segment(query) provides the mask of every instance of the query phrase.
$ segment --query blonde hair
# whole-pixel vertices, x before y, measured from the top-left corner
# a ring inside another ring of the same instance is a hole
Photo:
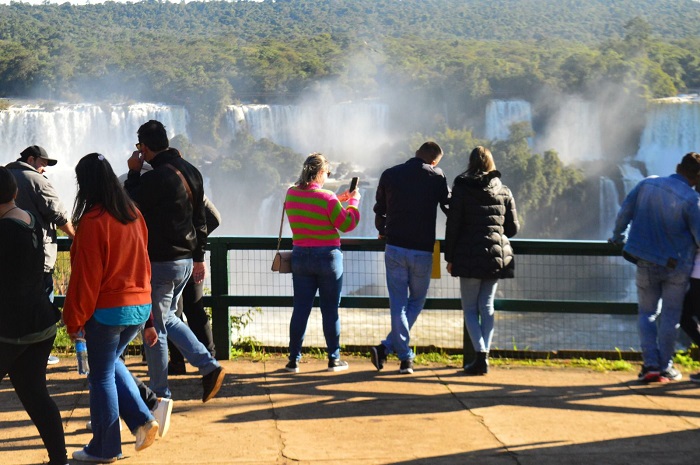
[[[309,155],[304,162],[302,170],[296,184],[299,187],[304,188],[316,180],[320,173],[325,170],[328,171],[329,167],[329,163],[323,154],[316,152]]]
[[[482,146],[478,146],[473,149],[469,157],[468,165],[466,173],[472,175],[479,173],[487,173],[496,170],[496,166],[492,154],[489,149]]]

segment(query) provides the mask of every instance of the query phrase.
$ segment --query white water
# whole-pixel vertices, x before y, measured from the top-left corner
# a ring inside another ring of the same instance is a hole
[[[532,115],[530,103],[523,100],[491,100],[487,106],[486,110],[485,133],[486,138],[490,140],[507,140],[510,134],[510,126],[515,123],[524,122],[532,124]]]
[[[56,189],[65,207],[70,210],[75,193],[74,168],[81,157],[92,152],[102,153],[109,160],[117,174],[127,171],[126,160],[131,154],[137,141],[136,131],[140,125],[151,119],[159,120],[165,125],[170,137],[180,134],[187,134],[187,114],[184,108],[150,103],[131,104],[61,104],[50,107],[33,104],[12,106],[0,112],[0,163],[4,165],[19,158],[19,153],[29,145],[39,145],[46,149],[50,156],[58,160],[57,165],[47,168],[45,173]]]
[[[696,95],[654,100],[650,105],[647,116],[647,122],[641,138],[639,150],[635,159],[644,162],[650,175],[666,176],[675,172],[675,168],[684,154],[693,151],[700,151],[700,98]]]

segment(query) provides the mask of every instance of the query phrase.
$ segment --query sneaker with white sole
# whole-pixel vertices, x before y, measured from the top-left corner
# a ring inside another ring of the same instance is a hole
[[[402,374],[412,374],[413,372],[413,361],[411,360],[405,360],[401,361],[399,373]]]
[[[57,357],[52,355],[49,355],[47,361],[47,365],[54,365],[59,363],[60,361],[61,360]]]
[[[349,366],[348,362],[337,359],[331,358],[333,359],[329,359],[328,366],[328,371],[336,372],[341,371],[348,370]]]
[[[677,370],[673,367],[670,367],[669,369],[661,371],[659,377],[659,381],[661,382],[680,381],[682,378],[682,374]]]
[[[155,419],[158,423],[159,427],[158,433],[159,437],[164,437],[167,433],[169,429],[171,416],[173,405],[173,401],[168,398],[158,398],[157,404],[152,413]]]
[[[135,435],[136,439],[135,444],[135,450],[140,451],[152,445],[158,432],[159,428],[158,422],[155,420],[151,420],[142,425],[136,429]]]
[[[284,369],[288,372],[294,373],[298,373],[299,371],[299,362],[296,360],[290,360],[286,365]]]
[[[86,452],[85,449],[80,449],[73,452],[72,457],[74,459],[81,462],[98,463],[112,463],[117,461],[119,457],[105,458],[94,456]]]

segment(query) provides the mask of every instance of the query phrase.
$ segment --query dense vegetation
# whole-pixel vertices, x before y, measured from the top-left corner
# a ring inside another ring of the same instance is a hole
[[[222,148],[218,135],[226,105],[236,102],[288,102],[331,81],[333,97],[338,100],[380,96],[394,102],[395,124],[411,139],[410,134],[439,138],[463,157],[478,140],[479,120],[486,102],[495,97],[531,98],[544,90],[550,94],[600,95],[607,91],[630,96],[627,121],[639,118],[646,100],[700,87],[700,3],[688,0],[344,0],[297,0],[173,3],[150,1],[123,4],[111,2],[82,6],[48,4],[37,6],[19,3],[0,5],[0,98],[28,97],[79,101],[116,99],[158,101],[187,106],[192,121],[193,155],[206,159],[226,154],[228,160],[218,174],[240,173],[248,179],[288,180],[295,172],[300,155],[259,140]],[[494,150],[517,181],[512,187],[522,199],[522,213],[545,223],[541,235],[553,232],[557,198],[586,200],[583,175],[572,167],[562,167],[555,152],[534,155],[526,145],[522,130]],[[402,120],[402,115],[423,114],[421,120]],[[390,147],[398,153],[410,153],[407,147]],[[624,145],[630,141],[615,141],[610,144]],[[273,153],[275,162],[264,159]]]

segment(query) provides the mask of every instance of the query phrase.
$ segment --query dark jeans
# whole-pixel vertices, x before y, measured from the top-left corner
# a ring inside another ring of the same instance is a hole
[[[25,410],[36,427],[48,452],[51,465],[63,465],[68,463],[63,427],[59,410],[48,392],[46,381],[46,361],[52,348],[55,337],[32,344],[9,344],[0,342],[0,381],[9,373],[10,380]]]
[[[700,346],[700,279],[691,278],[688,292],[686,294],[684,302],[683,309],[680,321],[680,325],[683,330],[696,345]]]
[[[216,357],[216,351],[213,339],[212,329],[209,317],[204,308],[203,299],[203,282],[196,284],[191,276],[184,289],[178,304],[177,316],[182,318],[183,312],[187,320],[188,325],[196,337],[207,349],[211,353],[212,357]],[[170,354],[170,362],[174,365],[185,365],[185,359],[175,345],[168,341],[168,346]]]

